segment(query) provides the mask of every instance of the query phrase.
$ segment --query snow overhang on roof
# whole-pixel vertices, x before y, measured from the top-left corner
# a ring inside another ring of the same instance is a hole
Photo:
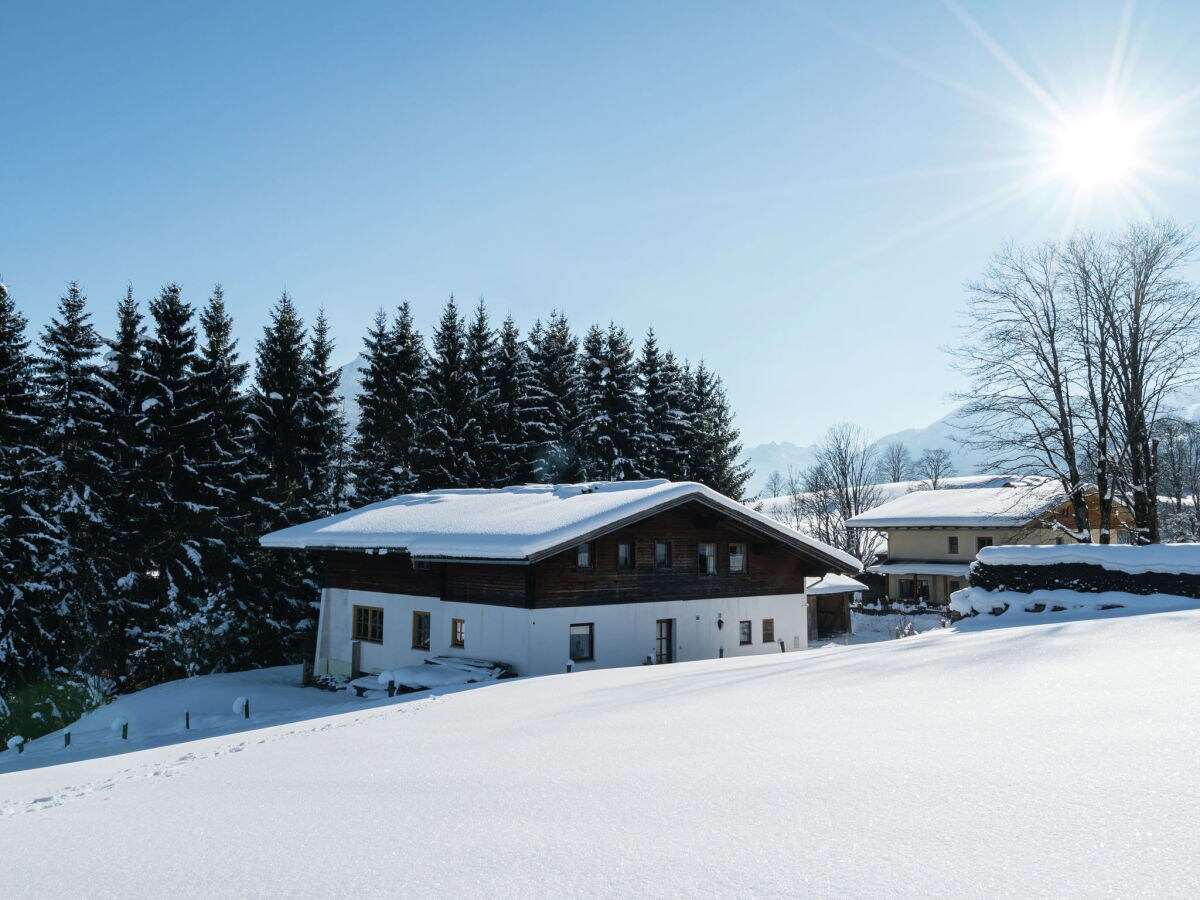
[[[944,575],[958,577],[966,577],[970,568],[970,563],[947,563],[925,562],[892,562],[868,566],[865,571],[876,574],[911,575]]]
[[[880,529],[893,528],[1019,528],[1066,502],[1068,498],[1056,481],[1040,480],[1001,487],[966,489],[914,491],[851,518],[846,523],[848,527]]]
[[[260,537],[263,547],[282,549],[399,550],[421,559],[533,562],[667,508],[694,500],[720,511],[744,526],[766,533],[798,550],[811,554],[832,569],[851,573],[862,570],[858,559],[793,529],[697,483],[648,480],[561,485],[534,484],[495,489],[459,489],[402,495],[341,514],[285,528]]]
[[[851,577],[844,575],[831,573],[824,576],[814,583],[805,588],[805,594],[810,596],[819,595],[864,592],[869,590],[868,586]]]

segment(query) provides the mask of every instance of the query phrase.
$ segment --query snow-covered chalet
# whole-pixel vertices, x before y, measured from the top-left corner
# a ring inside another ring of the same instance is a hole
[[[399,496],[345,513],[273,532],[260,539],[265,547],[308,551],[317,557],[322,592],[315,662],[316,674],[355,675],[415,664],[437,655],[504,662],[522,676],[568,670],[803,650],[809,638],[805,578],[859,572],[858,560],[701,485],[653,480],[563,485],[528,485],[497,489],[440,490]]]

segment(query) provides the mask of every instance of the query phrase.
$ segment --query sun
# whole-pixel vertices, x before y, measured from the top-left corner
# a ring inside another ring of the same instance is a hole
[[[1092,115],[1064,122],[1059,130],[1055,174],[1075,181],[1083,188],[1094,189],[1121,184],[1129,179],[1140,166],[1139,129],[1135,123],[1110,110],[1103,110]]]

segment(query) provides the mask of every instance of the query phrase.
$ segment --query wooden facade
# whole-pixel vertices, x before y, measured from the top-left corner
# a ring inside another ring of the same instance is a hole
[[[794,594],[804,593],[804,578],[824,575],[829,565],[770,535],[700,503],[690,502],[670,508],[593,539],[590,566],[579,568],[575,546],[532,564],[444,562],[416,563],[405,552],[319,551],[322,587],[435,597],[455,601],[531,609],[695,599]],[[716,574],[700,574],[699,545],[716,544]],[[745,572],[730,572],[729,545],[743,544],[746,551]],[[633,543],[634,566],[626,569],[618,568],[618,544]],[[670,567],[656,565],[656,544],[662,540],[670,543]]]

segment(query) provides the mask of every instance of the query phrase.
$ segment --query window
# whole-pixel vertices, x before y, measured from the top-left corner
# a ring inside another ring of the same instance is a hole
[[[465,648],[465,620],[461,618],[453,618],[451,621],[451,647],[458,648]]]
[[[354,639],[375,643],[383,643],[383,609],[356,605],[353,609],[353,627]]]
[[[906,579],[900,578],[898,582],[900,600],[914,600],[914,581],[911,579]]]
[[[698,549],[699,571],[700,575],[712,575],[716,574],[716,545],[711,543],[700,543]]]
[[[569,639],[569,652],[570,658],[573,662],[590,661],[594,659],[594,623],[570,624]]]
[[[423,572],[431,571],[432,567],[430,562],[421,560],[414,560],[412,564],[414,571]]]
[[[671,545],[670,541],[658,540],[655,546],[655,566],[661,568],[669,568],[672,564]]]
[[[950,555],[955,555],[959,554],[959,540],[958,536],[949,536],[947,539],[947,553]]]
[[[930,584],[928,579],[921,579],[917,580],[900,578],[898,582],[900,600],[905,601],[921,600],[926,601],[930,598]]]
[[[1056,545],[1064,545],[1065,542],[1063,537],[1056,537],[1055,542]]]
[[[752,622],[748,620],[739,621],[739,643],[742,645],[747,645],[752,643]]]
[[[617,545],[617,569],[624,571],[632,571],[635,567],[635,563],[634,544],[631,542],[619,542]]]
[[[977,552],[985,547],[992,546],[994,540],[990,537],[977,537],[975,542],[976,546],[976,552]]]
[[[956,592],[961,589],[961,583],[959,580],[951,579],[948,583],[948,589],[950,593]]]
[[[431,617],[429,612],[413,611],[412,648],[426,650],[430,649],[430,625]]]
[[[774,643],[775,639],[774,632],[774,619],[763,619],[762,624],[762,639],[763,643]]]
[[[731,543],[728,548],[729,556],[729,572],[732,574],[742,574],[746,572],[746,545],[743,543]]]
[[[589,543],[584,543],[577,546],[577,568],[592,568],[592,545]]]

